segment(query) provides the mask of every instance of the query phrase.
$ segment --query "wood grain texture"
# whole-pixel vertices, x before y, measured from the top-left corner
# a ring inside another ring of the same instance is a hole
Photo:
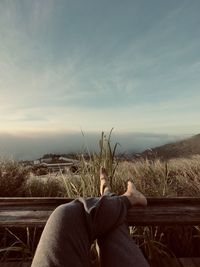
[[[31,262],[0,262],[0,266],[3,267],[30,267],[31,266]]]
[[[181,263],[182,267],[200,267],[200,258],[180,258],[179,261]]]
[[[142,207],[134,207],[129,210],[127,219],[130,226],[131,225],[200,225],[200,198],[148,198],[148,206],[144,208]],[[7,226],[44,226],[48,218],[54,209],[58,206],[65,203],[72,201],[72,199],[64,198],[0,198],[0,226],[4,227]]]
[[[200,258],[181,258],[179,259],[178,259],[180,263],[180,266],[183,267],[200,267]],[[0,266],[3,267],[29,267],[31,266],[31,262],[0,262]],[[170,267],[176,266],[178,265],[170,265]]]

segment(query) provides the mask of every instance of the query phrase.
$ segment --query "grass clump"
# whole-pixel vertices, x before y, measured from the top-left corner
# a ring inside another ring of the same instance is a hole
[[[123,183],[122,179],[123,180],[129,179],[133,181],[138,189],[143,192],[146,196],[151,197],[199,197],[200,189],[200,156],[195,156],[188,159],[174,159],[167,162],[163,162],[158,159],[153,161],[146,160],[142,160],[130,162],[125,161],[120,163],[116,171],[116,176],[115,178],[118,182]]]
[[[61,172],[48,174],[41,176],[30,174],[30,170],[14,161],[10,160],[0,160],[0,196],[4,197],[19,196],[45,197],[62,196],[73,198],[80,196],[88,197],[100,195],[99,188],[99,170],[101,165],[107,169],[112,189],[117,194],[122,194],[126,188],[126,181],[131,180],[135,183],[136,187],[148,197],[199,197],[200,187],[200,156],[194,156],[188,159],[174,159],[164,162],[158,159],[152,160],[117,161],[116,154],[117,144],[112,145],[111,140],[112,129],[108,136],[103,132],[99,142],[99,153],[90,153],[88,150],[87,157],[84,153],[79,155],[79,166],[77,172],[74,173],[68,170],[64,173]]]
[[[37,177],[30,175],[30,176],[25,182],[23,187],[24,189],[24,196],[29,197],[42,197],[40,196],[47,197],[61,197],[65,195],[65,189],[60,179],[56,178],[56,177],[49,174],[44,178]]]
[[[21,196],[23,195],[24,187],[24,182],[26,181],[29,172],[28,169],[22,166],[15,161],[14,160],[0,159],[0,197],[13,197]]]
[[[100,189],[99,178],[99,174],[100,166],[105,167],[108,173],[110,180],[111,186],[114,186],[113,180],[118,163],[115,156],[116,152],[117,144],[112,145],[111,141],[112,129],[107,137],[103,131],[99,142],[99,153],[93,153],[91,154],[88,150],[87,157],[83,154],[79,155],[80,166],[78,172],[75,174],[69,172],[65,175],[62,175],[63,180],[66,191],[66,195],[71,198],[78,197],[76,196],[90,197],[99,196],[100,194],[99,187]]]
[[[31,228],[25,227],[27,228],[18,227],[20,228],[4,228],[0,227],[0,262],[11,261],[16,261],[31,262],[32,259],[34,255],[36,247],[38,243],[43,229],[41,228],[37,228],[35,227]]]

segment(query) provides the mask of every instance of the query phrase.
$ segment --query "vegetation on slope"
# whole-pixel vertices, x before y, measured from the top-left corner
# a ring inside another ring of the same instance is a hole
[[[166,160],[174,158],[188,158],[195,155],[200,155],[200,134],[194,136],[184,140],[177,142],[164,145],[159,147],[153,148],[151,150],[147,150],[145,151],[140,155],[141,157],[150,159],[159,158],[163,160]]]

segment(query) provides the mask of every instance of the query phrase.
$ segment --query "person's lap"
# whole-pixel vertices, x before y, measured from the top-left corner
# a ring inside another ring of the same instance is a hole
[[[107,194],[99,198],[81,198],[64,205],[59,206],[52,214],[46,224],[39,243],[32,263],[32,267],[68,267],[66,266],[83,267],[90,267],[90,248],[93,241],[97,238],[100,249],[100,259],[102,267],[106,267],[111,266],[116,267],[127,266],[145,267],[149,266],[137,245],[133,241],[129,234],[128,228],[125,222],[128,209],[132,204],[126,195],[116,196],[109,191],[110,187],[103,176],[104,187]],[[102,195],[104,194],[103,187],[101,184]],[[144,196],[141,202],[144,203]],[[130,199],[138,202],[139,200]]]

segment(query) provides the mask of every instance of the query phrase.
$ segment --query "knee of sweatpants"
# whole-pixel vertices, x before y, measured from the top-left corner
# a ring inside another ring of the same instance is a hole
[[[54,210],[49,219],[52,221],[50,222],[55,221],[57,225],[58,224],[65,224],[65,227],[69,225],[69,226],[72,225],[78,221],[80,217],[82,212],[82,208],[80,204],[77,202],[74,201],[69,203],[63,204],[59,206]]]

